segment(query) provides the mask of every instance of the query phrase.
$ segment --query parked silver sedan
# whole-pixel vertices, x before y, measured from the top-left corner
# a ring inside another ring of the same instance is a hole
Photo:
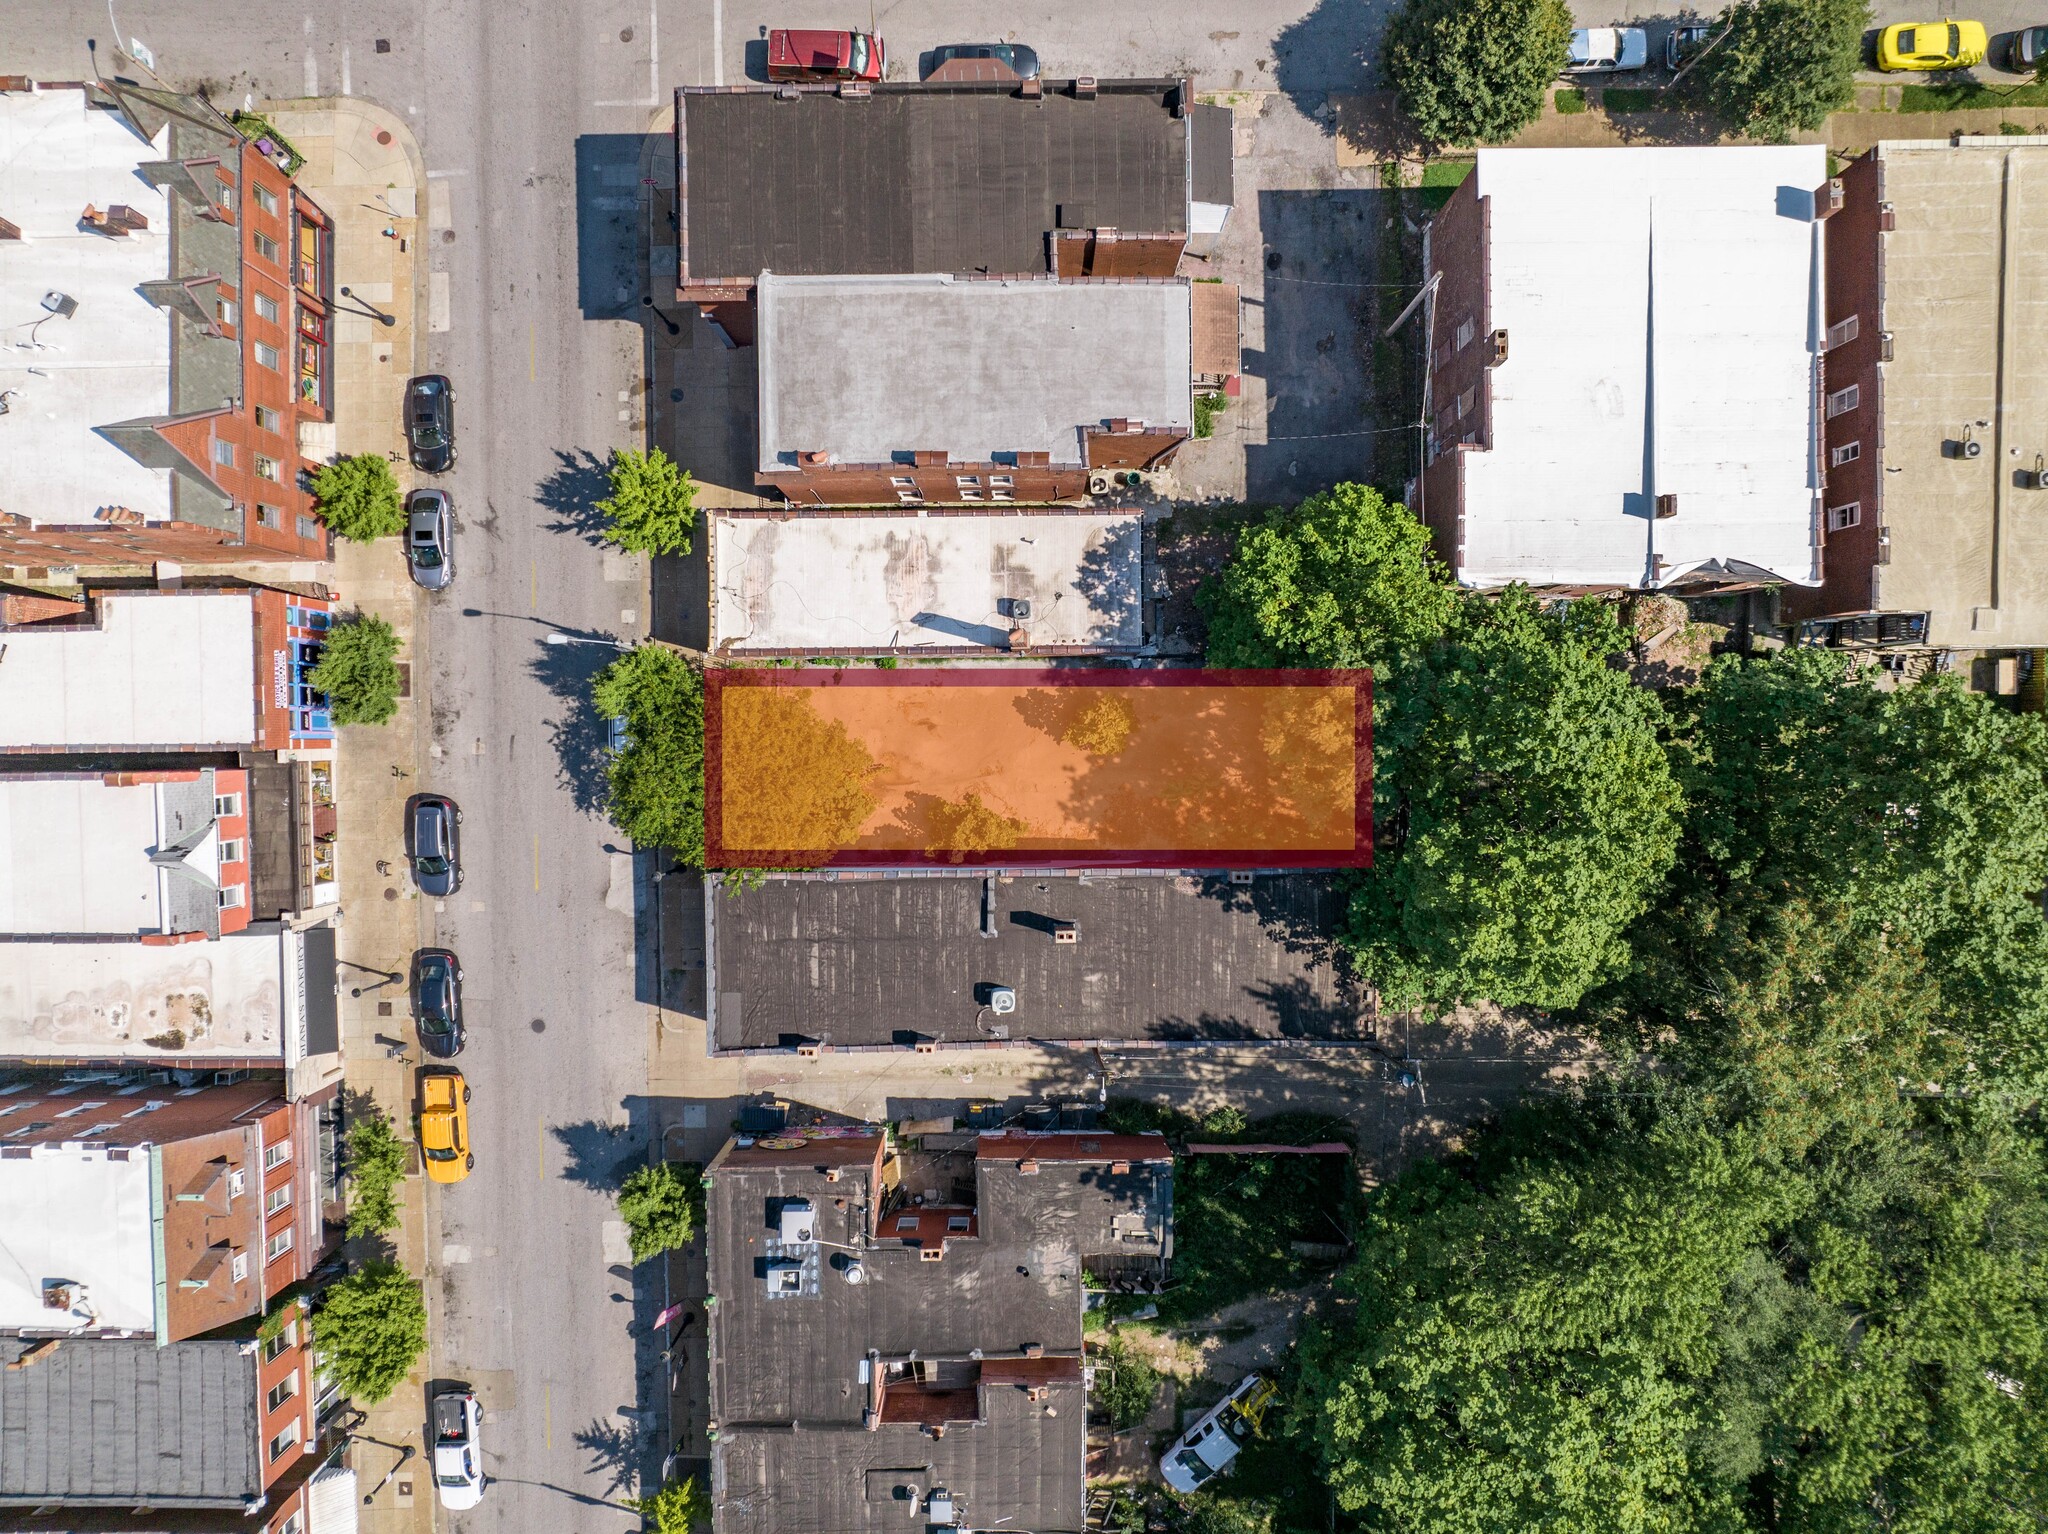
[[[442,590],[451,584],[454,575],[452,502],[447,492],[435,489],[422,489],[413,491],[407,502],[406,551],[411,577],[415,583],[427,590]]]

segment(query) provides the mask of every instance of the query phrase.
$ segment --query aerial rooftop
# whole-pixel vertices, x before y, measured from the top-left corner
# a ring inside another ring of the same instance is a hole
[[[1019,451],[1048,452],[1053,466],[1088,463],[1084,434],[1119,418],[1185,434],[1193,428],[1190,382],[1191,304],[1186,281],[956,280],[947,276],[763,277],[758,288],[759,470],[796,470],[800,453],[819,452],[840,464],[890,464],[920,450],[941,450],[955,463],[1002,462]]]
[[[0,777],[0,934],[119,935],[191,932],[220,935],[219,876],[221,844],[216,832],[213,772],[204,769],[180,775],[147,775],[154,780],[113,783],[100,773]]]
[[[677,92],[678,187],[682,189],[681,281],[747,283],[766,270],[792,276],[938,272],[1006,275],[1047,273],[1049,232],[1097,228],[1185,237],[1190,227],[1190,119],[1177,107],[1191,91],[1187,81],[1100,81],[1091,97],[1076,97],[1066,82],[1046,82],[1042,94],[1027,100],[1014,85],[877,84],[867,98],[845,98],[831,90],[687,88]],[[1207,196],[1229,195],[1226,119],[1224,171],[1202,177]]]
[[[1132,511],[1077,514],[1031,513],[934,517],[887,514],[817,518],[715,513],[712,520],[713,649],[741,652],[1005,648],[1011,628],[1028,621],[1034,648],[1134,649],[1142,640],[1139,603],[1142,516]]]
[[[1431,228],[1433,268],[1478,259],[1489,276],[1482,315],[1438,309],[1433,340],[1442,359],[1505,331],[1506,359],[1484,374],[1491,402],[1433,395],[1439,454],[1454,454],[1463,477],[1456,572],[1467,585],[1663,586],[1708,568],[1740,577],[1813,584],[1820,480],[1817,457],[1823,270],[1813,192],[1829,177],[1823,146],[1482,150],[1463,196],[1485,200],[1484,249],[1451,250],[1453,216]],[[1433,521],[1452,516],[1432,480]],[[1675,496],[1675,516],[1652,517],[1661,496]]]
[[[6,683],[0,686],[0,750],[57,752],[121,748],[249,747],[257,742],[255,612],[250,592],[132,593],[98,592],[94,620],[78,625],[37,625],[6,631]]]
[[[1345,901],[1327,878],[1311,875],[1262,876],[1248,888],[1218,877],[1007,877],[996,881],[995,939],[982,937],[982,879],[950,876],[877,879],[776,879],[705,902],[712,958],[710,997],[714,1042],[720,1050],[785,1047],[794,1038],[820,1037],[835,1045],[910,1044],[918,1034],[951,1043],[985,1043],[994,1037],[1058,1040],[1360,1038],[1369,1024],[1364,998],[1320,937],[1342,921]],[[1000,1020],[981,1014],[974,987],[989,980],[1015,988],[1019,1010]],[[1069,946],[1052,941],[1058,921],[1073,921],[1079,941]]]
[[[0,1227],[9,1261],[0,1262],[0,1333],[18,1330],[154,1333],[156,1318],[156,1246],[152,1216],[152,1178],[149,1154],[61,1144],[39,1144],[23,1155],[0,1156]]]
[[[1081,1353],[1083,1259],[1163,1258],[1171,1253],[1171,1158],[1159,1135],[993,1134],[948,1149],[901,1154],[875,1129],[852,1129],[729,1142],[707,1169],[712,1416],[718,1425],[712,1481],[714,1534],[846,1534],[954,1521],[962,1527],[997,1525],[1057,1534],[1084,1528],[1086,1410]]]
[[[253,1349],[233,1340],[187,1340],[160,1348],[151,1340],[95,1339],[88,1343],[66,1343],[25,1362],[37,1342],[4,1338],[0,1350],[0,1505],[22,1509],[48,1504],[109,1510],[148,1507],[159,1521],[206,1508],[241,1516],[263,1498],[264,1482],[259,1411],[258,1357]],[[159,1522],[153,1527],[189,1528],[184,1522]]]

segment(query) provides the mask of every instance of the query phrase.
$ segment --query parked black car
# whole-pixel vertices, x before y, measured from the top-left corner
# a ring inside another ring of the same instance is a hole
[[[408,497],[406,551],[411,579],[426,590],[443,590],[451,583],[454,575],[452,501],[447,492],[436,489],[418,489]]]
[[[453,951],[441,948],[418,949],[413,958],[410,990],[415,1023],[425,1053],[447,1059],[460,1053],[465,1040],[462,1016],[461,982],[464,974]]]
[[[926,79],[950,62],[972,60],[990,60],[1002,66],[1020,81],[1039,78],[1041,65],[1034,49],[1027,45],[999,43],[945,45],[932,49]]]
[[[2013,71],[2033,72],[2044,58],[2048,58],[2048,25],[2019,29],[2012,37],[2008,45],[2008,67]]]
[[[454,801],[443,794],[420,794],[409,801],[407,817],[407,852],[420,893],[440,897],[453,894],[462,884],[458,828],[463,816]]]
[[[425,473],[446,473],[455,463],[452,385],[444,375],[426,375],[412,379],[407,387],[405,404],[406,426],[411,460],[414,466]]]

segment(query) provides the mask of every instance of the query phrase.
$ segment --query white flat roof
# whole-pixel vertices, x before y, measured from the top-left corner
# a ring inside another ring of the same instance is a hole
[[[1470,584],[1660,585],[1715,561],[1750,567],[1793,583],[1814,584],[1819,485],[1814,388],[1824,307],[1821,230],[1811,196],[1829,174],[1824,146],[1781,147],[1479,150],[1475,191],[1490,202],[1490,324],[1508,332],[1508,360],[1492,371],[1492,449],[1465,451],[1461,579]],[[1676,516],[1653,521],[1654,499],[1676,494]],[[1438,312],[1439,345],[1461,317]]]
[[[286,1054],[288,1012],[296,1024],[298,956],[290,932],[272,930],[169,945],[150,945],[124,940],[0,942],[0,1060],[148,1060],[170,1066]]]
[[[786,277],[764,272],[757,286],[757,362],[760,398],[759,467],[763,472],[796,468],[796,453],[821,450],[840,463],[887,463],[916,450],[942,449],[956,462],[990,462],[1003,452],[1046,451],[1055,466],[1085,463],[1082,429],[1120,418],[1191,431],[1191,301],[1186,281],[1061,283],[1050,279],[986,281],[939,275]]]
[[[22,627],[0,636],[0,747],[34,747],[55,750],[121,746],[249,746],[256,741],[254,605],[249,592],[180,594],[102,593],[95,598],[100,622],[96,628]]]
[[[716,585],[713,643],[736,651],[855,647],[878,652],[970,644],[1003,649],[1012,625],[1028,628],[1032,644],[1129,648],[1140,644],[1141,514],[1134,512],[1066,515],[872,516],[779,519],[713,516],[713,556]],[[1029,601],[1029,618],[1014,618],[1010,602]]]
[[[141,1151],[117,1162],[106,1153],[38,1144],[27,1157],[0,1157],[0,1269],[0,1330],[155,1331],[155,1266],[150,1157]],[[44,1284],[53,1279],[74,1285],[73,1307],[68,1311],[50,1310],[44,1305]]]
[[[0,272],[0,389],[14,393],[0,422],[0,509],[41,522],[85,523],[104,506],[125,506],[155,521],[171,512],[170,470],[148,468],[94,432],[94,427],[166,413],[170,405],[170,320],[137,290],[170,273],[168,194],[140,179],[137,166],[166,155],[137,137],[118,112],[91,107],[83,90],[0,94],[0,213],[22,229],[22,240],[7,242]],[[120,238],[85,231],[79,223],[87,204],[102,210],[120,203],[148,216],[149,229]],[[41,298],[54,290],[78,301],[74,315],[46,317]]]
[[[0,933],[133,934],[164,931],[160,871],[149,862],[150,850],[158,844],[158,792],[153,782],[111,787],[97,776],[58,778],[0,778]]]

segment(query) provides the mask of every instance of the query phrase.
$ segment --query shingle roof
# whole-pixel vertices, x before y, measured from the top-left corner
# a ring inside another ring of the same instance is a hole
[[[1048,270],[1046,235],[1056,228],[1111,227],[1129,232],[1178,233],[1188,229],[1188,119],[1174,110],[1185,81],[1101,81],[1093,98],[1077,98],[1050,80],[1039,99],[1022,98],[1013,84],[876,85],[869,99],[845,99],[828,90],[804,90],[791,99],[769,89],[684,89],[677,93],[679,182],[684,191],[680,265],[683,281],[750,280],[766,269],[783,274],[1042,273]]]
[[[134,1506],[239,1508],[263,1495],[256,1355],[234,1341],[183,1341],[159,1348],[152,1340],[70,1339],[25,1368],[13,1365],[39,1343],[0,1338],[0,1479],[0,1505]]]

